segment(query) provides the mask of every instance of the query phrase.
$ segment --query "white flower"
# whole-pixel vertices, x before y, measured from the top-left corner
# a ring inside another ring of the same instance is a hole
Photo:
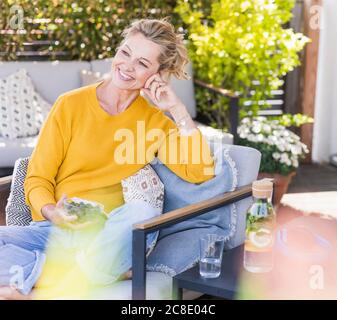
[[[289,143],[288,144],[286,140],[284,146],[285,144],[285,150],[287,151],[291,151],[291,147],[292,147]]]
[[[247,138],[247,136],[249,133],[250,132],[248,127],[242,125],[238,127],[238,133],[240,137],[240,138],[245,139]]]
[[[279,160],[281,156],[280,153],[276,152],[275,151],[272,155],[275,160]]]
[[[262,134],[258,134],[256,137],[257,142],[263,142],[264,140],[264,136]]]
[[[271,141],[276,144],[277,140],[278,141],[277,137],[273,136],[269,136],[270,141]]]
[[[273,136],[278,137],[279,135],[277,130],[273,130],[272,132]]]
[[[278,143],[277,146],[278,150],[282,152],[286,151],[285,150],[285,147],[283,143]]]
[[[302,153],[301,146],[296,145],[292,145],[291,147],[291,151],[290,149],[291,153],[293,153],[295,155],[300,155]]]
[[[268,134],[269,133],[271,132],[271,126],[267,124],[264,124],[263,127],[262,126],[264,132]]]
[[[294,140],[299,141],[300,141],[300,137],[295,134],[292,135],[292,136]]]
[[[305,144],[301,143],[301,145],[303,149],[303,150],[305,153],[309,153],[309,149],[308,148]]]
[[[239,133],[240,138],[245,139],[247,138],[247,134],[245,133]]]
[[[255,139],[255,135],[251,134],[250,133],[247,137],[247,140],[252,142],[256,142]]]
[[[293,159],[292,163],[293,167],[296,167],[296,169],[299,165],[299,163],[297,159]]]
[[[282,163],[286,163],[291,161],[290,160],[287,153],[282,153],[280,158],[280,162]]]
[[[242,132],[249,133],[250,131],[249,127],[245,126],[240,126],[238,129],[239,132]]]
[[[257,120],[263,122],[267,120],[267,118],[263,116],[259,116],[255,118]]]
[[[257,133],[257,134],[261,132],[261,127],[260,123],[254,123],[253,127],[252,128],[252,132]]]

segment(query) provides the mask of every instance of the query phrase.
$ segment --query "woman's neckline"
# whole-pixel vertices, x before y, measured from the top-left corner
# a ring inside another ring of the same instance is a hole
[[[92,85],[92,100],[96,109],[97,109],[99,114],[103,117],[107,119],[114,119],[122,117],[129,114],[130,113],[135,109],[138,104],[137,102],[141,97],[141,95],[138,95],[130,104],[125,110],[117,114],[111,114],[106,111],[100,104],[97,95],[97,87],[101,84],[102,84],[104,80],[102,80],[97,82]]]

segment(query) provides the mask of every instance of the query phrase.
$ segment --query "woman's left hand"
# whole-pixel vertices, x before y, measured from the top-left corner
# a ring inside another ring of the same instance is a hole
[[[162,76],[159,72],[150,77],[145,83],[142,89],[145,93],[157,107],[164,111],[167,111],[173,107],[178,106],[181,102],[171,87],[168,82],[164,81]]]

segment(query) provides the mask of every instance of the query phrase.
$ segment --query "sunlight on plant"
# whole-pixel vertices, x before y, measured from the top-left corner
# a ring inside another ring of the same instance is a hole
[[[244,99],[240,99],[241,108],[243,117],[248,111],[252,111],[255,116],[260,107],[268,107],[268,103],[262,106],[257,103],[271,96],[271,91],[277,89],[283,85],[283,77],[301,63],[298,54],[310,40],[301,33],[296,33],[284,25],[293,17],[291,12],[296,0],[220,0],[212,3],[210,15],[205,14],[206,5],[195,1],[179,0],[176,10],[188,28],[188,43],[189,53],[193,63],[196,78],[231,91],[240,93]],[[198,104],[202,111],[211,111],[203,99],[202,104]],[[244,104],[248,96],[252,104],[248,106]],[[225,110],[229,105],[222,105]]]
[[[272,120],[278,120],[279,124],[284,126],[285,127],[299,127],[303,125],[304,124],[313,123],[314,121],[315,120],[311,117],[303,114],[298,113],[300,114],[291,115],[293,114],[284,114],[281,116],[279,116],[271,117]]]
[[[38,50],[50,60],[60,59],[73,60],[88,60],[108,58],[113,56],[115,50],[121,39],[121,31],[134,20],[147,17],[152,18],[159,18],[171,15],[173,24],[177,19],[177,14],[172,13],[176,3],[176,0],[144,0],[137,2],[126,0],[84,0],[80,1],[66,0],[55,0],[51,1],[39,0],[19,0],[17,1],[0,1],[0,29],[5,31],[0,37],[0,60],[18,60],[17,51],[24,51],[24,44],[44,40],[49,44],[38,44]],[[24,34],[20,34],[10,28],[7,22],[10,17],[10,8],[13,3],[22,6],[24,13]]]

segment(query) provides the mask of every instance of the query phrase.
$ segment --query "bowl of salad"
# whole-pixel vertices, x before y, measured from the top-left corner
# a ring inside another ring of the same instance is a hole
[[[68,198],[63,201],[63,208],[68,214],[77,216],[75,223],[85,223],[87,222],[102,223],[104,224],[107,219],[107,215],[102,204],[93,201],[89,201],[84,199],[74,197],[72,198]]]

